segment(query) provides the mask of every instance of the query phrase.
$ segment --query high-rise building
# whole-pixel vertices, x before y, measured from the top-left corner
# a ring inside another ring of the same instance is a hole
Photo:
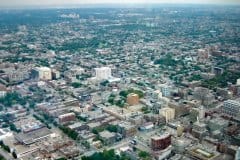
[[[170,96],[170,86],[169,86],[165,84],[163,85],[161,85],[161,90],[162,96],[166,97]]]
[[[236,85],[240,86],[240,78],[238,80],[237,78],[237,82]]]
[[[165,108],[163,108],[159,110],[159,114],[165,117],[166,122],[168,122],[173,119],[175,118],[175,110],[171,108],[167,107]]]
[[[240,146],[237,151],[235,156],[235,160],[240,160]]]
[[[223,104],[222,111],[223,113],[228,115],[231,116],[239,116],[240,110],[240,102],[233,100],[226,100],[228,101],[224,101],[224,106]]]
[[[178,125],[177,128],[177,136],[180,137],[182,136],[184,129],[185,128],[180,125]]]
[[[54,69],[52,71],[52,78],[55,79],[59,79],[60,77],[60,72],[58,70]]]
[[[46,67],[38,67],[37,69],[36,67],[37,75],[38,79],[43,80],[52,80],[52,72],[50,68]]]
[[[203,106],[200,106],[199,111],[199,118],[200,120],[204,119],[205,115],[205,110]]]
[[[102,67],[100,68],[95,68],[96,74],[96,79],[100,80],[104,80],[108,79],[112,77],[111,72],[111,68],[107,67]]]
[[[164,150],[165,149],[170,145],[171,145],[171,135],[168,133],[166,133],[160,136],[157,136],[151,137],[151,146],[152,150],[156,151],[160,150]]]
[[[209,58],[209,54],[208,50],[204,49],[199,49],[197,53],[198,57],[198,61],[201,62],[207,62],[205,61]]]
[[[206,126],[208,126],[204,123],[198,121],[193,124],[192,134],[193,136],[198,138],[201,139],[207,134],[207,131]]]

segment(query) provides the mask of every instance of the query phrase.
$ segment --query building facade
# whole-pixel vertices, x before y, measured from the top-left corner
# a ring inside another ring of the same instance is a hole
[[[239,116],[240,108],[240,102],[233,100],[226,100],[228,101],[224,101],[224,104],[222,108],[222,113],[226,114],[230,116],[235,116],[233,117]]]
[[[151,138],[151,146],[152,150],[156,151],[160,150],[164,150],[165,149],[169,146],[170,146],[171,142],[171,135],[168,133],[166,133],[160,136],[155,136]]]
[[[105,80],[110,78],[111,76],[111,68],[107,67],[103,67],[99,68],[95,68],[96,75],[96,79],[99,80]]]

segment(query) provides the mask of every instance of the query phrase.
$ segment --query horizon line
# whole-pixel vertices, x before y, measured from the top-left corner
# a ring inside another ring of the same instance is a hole
[[[240,5],[240,3],[163,3],[159,2],[143,3],[134,3],[128,2],[130,3],[91,3],[79,4],[81,3],[73,4],[65,4],[47,5],[37,5],[39,4],[31,5],[21,5],[13,6],[9,5],[3,6],[0,5],[0,8],[3,9],[9,10],[12,9],[58,9],[56,8],[63,9],[82,8],[147,8],[150,6],[153,8],[155,8],[163,6],[163,5],[172,6],[176,5],[177,6],[194,6],[198,5],[203,6],[218,6],[225,7],[223,6],[239,7]]]

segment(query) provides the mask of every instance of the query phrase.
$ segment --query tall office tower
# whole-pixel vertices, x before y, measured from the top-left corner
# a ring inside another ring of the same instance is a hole
[[[52,80],[52,72],[50,68],[46,67],[40,67],[36,68],[36,70],[38,74],[38,78],[41,80]]]
[[[103,67],[99,68],[95,68],[96,74],[96,79],[101,80],[108,79],[112,77],[111,74],[111,68],[107,67]]]
[[[235,84],[240,86],[240,77],[238,80],[237,78],[237,83]]]
[[[198,57],[198,61],[201,62],[207,62],[205,61],[209,58],[209,54],[208,50],[204,49],[199,49],[197,52]]]
[[[163,108],[159,110],[159,114],[165,117],[167,123],[171,120],[175,118],[175,109],[170,108],[166,107],[167,108]]]
[[[235,155],[235,160],[240,160],[240,147],[239,147]]]
[[[205,115],[205,110],[203,106],[200,106],[199,111],[199,118],[200,120],[204,119]]]

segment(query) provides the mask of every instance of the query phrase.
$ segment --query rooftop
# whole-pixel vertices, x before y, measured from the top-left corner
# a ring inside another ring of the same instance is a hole
[[[115,136],[115,133],[110,132],[105,130],[105,131],[99,133],[101,137],[107,138],[111,138]]]
[[[15,134],[15,138],[20,142],[26,144],[30,144],[34,143],[38,140],[45,137],[50,135],[51,134],[53,133],[47,128],[45,127],[37,130],[35,130],[31,132],[25,133],[21,133]]]

